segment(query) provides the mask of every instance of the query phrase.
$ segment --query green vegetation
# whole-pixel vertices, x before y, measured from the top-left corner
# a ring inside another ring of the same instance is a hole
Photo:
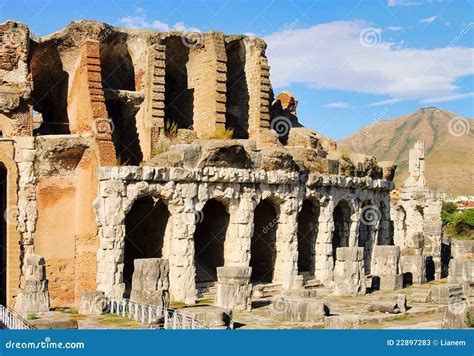
[[[469,312],[467,312],[466,317],[466,323],[469,328],[474,328],[474,316]]]
[[[142,326],[141,324],[133,320],[128,319],[114,314],[109,313],[104,315],[103,315],[101,319],[98,321],[99,324],[111,326],[119,326],[125,328],[141,328]]]
[[[474,240],[474,209],[469,209],[462,211],[458,211],[454,203],[446,202],[443,206],[441,214],[443,224],[444,232],[456,239],[467,239]]]
[[[171,139],[177,138],[178,134],[178,126],[176,122],[172,121],[166,121],[165,124],[165,136]]]
[[[234,133],[234,129],[232,128],[227,128],[229,129],[224,129],[218,130],[213,134],[211,138],[214,139],[232,139]]]
[[[34,320],[38,319],[38,317],[36,313],[30,313],[26,316],[26,320]]]

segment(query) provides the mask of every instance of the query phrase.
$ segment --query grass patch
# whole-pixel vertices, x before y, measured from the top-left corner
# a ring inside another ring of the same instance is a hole
[[[170,302],[169,308],[173,309],[182,308],[188,306],[188,305],[182,302]]]
[[[141,324],[133,320],[130,320],[126,318],[112,314],[108,313],[103,316],[98,322],[98,323],[102,325],[113,326],[119,326],[125,328],[141,328],[142,326]]]
[[[387,320],[391,322],[396,321],[402,321],[410,319],[408,315],[400,315],[398,316],[397,316],[389,320]]]
[[[30,313],[26,316],[26,320],[34,320],[38,319],[38,317],[36,313]]]
[[[213,300],[209,299],[201,299],[199,300],[198,300],[196,304],[198,305],[207,304],[205,305],[209,304],[213,304],[214,302]]]

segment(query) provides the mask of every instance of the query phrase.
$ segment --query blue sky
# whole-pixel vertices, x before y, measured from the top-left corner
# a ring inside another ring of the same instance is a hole
[[[276,93],[284,89],[291,90],[299,101],[298,116],[303,124],[335,139],[339,139],[372,122],[410,113],[424,106],[436,106],[463,116],[473,117],[474,29],[474,1],[426,0],[373,0],[369,1],[329,0],[260,0],[222,1],[206,0],[170,1],[71,0],[67,1],[45,0],[0,0],[0,20],[13,19],[26,23],[37,36],[47,35],[64,27],[72,20],[88,19],[101,21],[115,25],[165,30],[169,28],[196,29],[201,31],[218,30],[227,33],[246,33],[264,38],[269,45],[267,53],[271,67],[271,79]]]

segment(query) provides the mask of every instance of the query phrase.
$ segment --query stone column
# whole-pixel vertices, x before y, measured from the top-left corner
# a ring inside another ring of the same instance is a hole
[[[316,245],[315,268],[314,266],[315,274],[315,278],[326,284],[330,283],[333,279],[333,269],[332,248],[331,240],[332,238],[332,232],[334,229],[334,224],[332,214],[333,208],[333,202],[327,201],[321,204],[320,209],[320,213],[318,227],[318,234],[316,240]]]
[[[225,240],[224,249],[224,253],[225,265],[234,266],[240,266],[244,267],[249,266],[250,258],[251,239],[253,234],[254,216],[254,212],[256,205],[255,200],[248,196],[243,196],[239,201],[229,206],[230,219]]]
[[[24,314],[34,312],[44,312],[49,311],[50,303],[48,288],[48,280],[46,279],[45,262],[44,258],[31,252],[27,252],[23,260],[22,277],[22,290],[17,296],[15,307],[17,311]]]
[[[250,267],[226,266],[228,267],[217,267],[217,276],[218,280],[217,287],[216,305],[223,308],[231,309],[235,311],[251,310],[251,299],[252,287],[250,283],[251,272],[252,268]]]
[[[425,273],[425,263],[421,248],[404,248],[401,253],[401,259],[400,257],[401,265],[401,272],[404,276],[404,281],[407,282],[407,276],[411,275],[411,284],[418,285],[426,282]]]
[[[340,296],[348,296],[363,295],[366,293],[364,264],[363,253],[363,247],[341,247],[336,249],[336,257],[337,259],[334,271],[334,277],[335,287],[334,294]]]
[[[280,213],[277,231],[276,242],[276,258],[274,270],[274,281],[282,283],[282,287],[285,289],[291,289],[294,277],[298,274],[297,260],[298,256],[297,243],[297,199],[290,199],[280,205]]]
[[[183,206],[176,204],[170,204],[169,207],[170,212],[173,216],[173,225],[170,246],[169,264],[170,296],[172,301],[179,301],[188,304],[194,304],[196,300],[196,292],[195,275],[196,271],[195,264],[194,238],[196,213],[191,199],[187,199]]]

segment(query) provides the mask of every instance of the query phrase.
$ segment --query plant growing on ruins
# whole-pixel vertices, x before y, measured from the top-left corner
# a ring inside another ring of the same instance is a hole
[[[234,133],[234,129],[232,128],[227,128],[229,129],[224,129],[216,130],[214,134],[210,137],[213,139],[232,139]]]
[[[30,313],[26,316],[26,320],[34,320],[38,319],[38,317],[36,313]]]
[[[173,139],[177,137],[178,135],[178,126],[176,122],[172,121],[166,121],[165,126],[165,134],[168,138]]]

